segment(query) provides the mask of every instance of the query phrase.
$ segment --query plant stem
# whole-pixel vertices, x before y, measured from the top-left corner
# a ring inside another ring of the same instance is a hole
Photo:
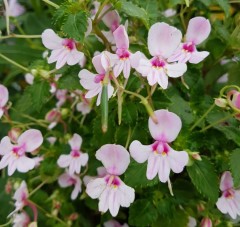
[[[12,64],[21,69],[24,71],[29,72],[28,68],[25,67],[11,59],[0,53],[0,57]]]
[[[46,184],[47,181],[43,181],[42,183],[38,185],[35,189],[30,192],[32,193],[29,193],[29,198],[31,196],[37,191],[45,184]]]
[[[200,130],[200,132],[203,132],[212,127],[226,120],[231,117],[232,117],[237,113],[232,113],[234,114],[227,115],[226,117],[222,118],[221,119],[216,121],[209,125]]]
[[[125,146],[126,150],[127,149],[129,145],[132,132],[131,127],[129,127],[128,134]]]
[[[194,125],[190,128],[190,131],[192,131],[195,127],[199,125],[199,124],[212,110],[215,106],[215,103],[213,103],[210,107],[204,114],[201,118],[198,119],[198,121],[196,121]]]
[[[41,35],[25,35],[17,34],[11,33],[13,34],[10,34],[6,36],[0,36],[0,41],[1,39],[16,38],[24,38],[28,39],[29,38],[41,38]]]
[[[6,25],[7,35],[11,34],[10,33],[10,29],[9,16],[9,8],[8,1],[6,0],[4,0],[4,2],[6,13]]]
[[[60,6],[49,0],[41,0],[44,2],[52,6],[57,9],[60,7]]]

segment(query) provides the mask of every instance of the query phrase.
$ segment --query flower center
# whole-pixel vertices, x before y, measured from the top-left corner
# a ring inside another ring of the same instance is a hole
[[[234,191],[231,189],[229,189],[223,192],[223,196],[228,199],[232,199],[234,196]]]
[[[116,20],[112,23],[111,27],[111,31],[114,32],[119,26],[119,24],[117,20]]]
[[[25,144],[21,146],[17,146],[12,149],[13,154],[17,157],[20,157],[24,155],[26,151]]]
[[[160,155],[164,157],[167,156],[170,150],[169,151],[169,147],[167,143],[159,141],[156,141],[153,145],[152,143],[152,148],[153,152],[157,155]]]
[[[116,54],[119,56],[120,60],[127,60],[129,58],[130,54],[130,52],[128,50],[119,48],[118,50],[117,48]]]
[[[77,150],[72,150],[71,152],[71,156],[75,158],[80,156],[80,152]]]
[[[158,57],[154,57],[151,61],[152,66],[155,68],[160,69],[164,67],[166,63],[165,62],[165,61]]]
[[[120,181],[119,177],[112,175],[108,175],[105,179],[105,180],[107,184],[108,185],[114,188],[118,188],[120,185]]]
[[[64,46],[70,50],[71,50],[75,49],[76,45],[75,47],[75,41],[71,39],[64,39],[62,43],[63,45]]]
[[[103,81],[105,75],[103,74],[98,74],[100,75],[96,75],[94,79],[95,84],[96,83],[99,83]]]
[[[194,52],[195,49],[195,45],[194,44],[190,42],[191,43],[184,43],[183,46],[183,50],[186,52],[190,52],[190,53]]]
[[[72,184],[70,185],[75,185],[77,181],[75,180],[77,179],[75,179],[71,177],[70,177],[68,181],[70,181],[68,182]]]

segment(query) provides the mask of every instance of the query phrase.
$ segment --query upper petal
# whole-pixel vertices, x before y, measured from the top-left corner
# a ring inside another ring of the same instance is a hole
[[[113,31],[114,30],[115,30],[114,28],[118,27],[118,26],[120,23],[120,17],[117,11],[116,10],[112,10],[108,12],[102,17],[102,20],[107,27]],[[102,13],[102,14],[108,10],[112,6],[110,5],[111,4],[107,5],[103,8]]]
[[[129,148],[130,154],[134,160],[138,162],[138,163],[142,163],[146,161],[151,153],[152,149],[151,145],[143,145],[140,143],[141,142],[136,140],[131,143]]]
[[[96,70],[99,74],[105,74],[105,70],[102,65],[101,58],[101,54],[94,56],[92,60],[92,62]]]
[[[150,132],[153,138],[156,140],[167,142],[172,142],[176,138],[179,133],[181,129],[182,125],[181,119],[174,113],[170,112],[166,110],[156,110],[158,111],[154,111],[155,115],[157,118],[158,122],[157,124],[153,122],[151,118],[149,118],[148,124]]]
[[[46,29],[42,34],[42,39],[43,45],[47,48],[52,50],[57,49],[62,47],[62,43],[63,39],[58,36],[52,29]]]
[[[96,153],[96,158],[102,162],[108,173],[112,174],[113,175],[119,175],[123,174],[126,170],[130,162],[130,157],[128,152],[124,147],[120,145],[110,144],[105,144],[107,145],[103,145]]]
[[[19,136],[18,140],[18,144],[20,145],[24,145],[27,152],[31,152],[37,149],[43,142],[43,138],[42,134],[39,130],[33,129],[29,129]]]
[[[233,179],[230,171],[226,171],[222,174],[221,178],[220,187],[221,191],[224,191],[228,189],[233,188]]]
[[[0,84],[0,107],[4,107],[6,104],[9,98],[9,96],[8,89],[4,86]]]
[[[164,58],[167,58],[172,55],[172,54],[178,46],[180,44],[182,36],[181,32],[176,28],[169,25],[163,22],[161,23],[156,23],[150,27],[148,35],[148,47],[149,51],[152,56],[160,56]]]
[[[70,175],[67,173],[63,173],[63,174],[59,176],[58,180],[59,186],[64,188],[69,186],[73,184],[70,182]]]
[[[209,20],[203,17],[193,17],[189,22],[186,34],[186,41],[188,42],[192,42],[196,45],[200,44],[201,43],[209,36],[211,30],[211,26]]]
[[[129,47],[129,40],[125,27],[122,25],[120,25],[113,33],[114,38],[116,43],[116,47],[119,49],[128,49]]]
[[[68,141],[69,145],[70,145],[72,150],[80,150],[80,149],[82,142],[82,137],[79,135],[75,133],[74,133],[73,137]]]

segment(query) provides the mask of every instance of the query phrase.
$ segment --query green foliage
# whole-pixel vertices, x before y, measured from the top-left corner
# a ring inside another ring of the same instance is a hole
[[[234,184],[236,188],[240,186],[240,167],[239,163],[240,157],[240,150],[239,148],[235,150],[234,150],[231,155],[230,158],[230,168],[233,176]]]
[[[203,196],[207,198],[213,203],[217,202],[218,194],[218,179],[216,174],[215,169],[211,162],[205,157],[202,156],[202,161],[195,161],[193,165],[187,167],[187,170],[192,182],[196,188]]]

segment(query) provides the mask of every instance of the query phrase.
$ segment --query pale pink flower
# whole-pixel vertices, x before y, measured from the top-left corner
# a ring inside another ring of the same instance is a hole
[[[9,97],[8,89],[4,86],[0,84],[0,120],[2,116],[3,116],[5,108],[6,103],[7,104]]]
[[[188,222],[187,227],[196,227],[197,225],[196,219],[190,216],[188,218]]]
[[[204,218],[203,218],[200,224],[200,227],[212,227],[212,222],[210,218],[206,217]]]
[[[184,167],[187,165],[189,158],[187,152],[183,151],[175,151],[168,145],[175,140],[179,133],[181,129],[182,125],[181,119],[175,114],[166,110],[158,110],[154,112],[159,124],[154,123],[150,117],[148,123],[150,133],[155,140],[154,144],[148,145],[143,145],[138,141],[133,141],[130,146],[130,153],[134,160],[139,163],[142,163],[148,160],[147,171],[147,179],[151,180],[158,174],[159,178],[161,182],[166,182],[169,180],[170,170],[171,170],[175,173],[179,173],[183,171]]]
[[[8,136],[13,143],[17,143],[17,140],[21,133],[21,129],[19,128],[13,128],[9,131],[8,132]]]
[[[168,85],[168,77],[176,78],[182,76],[186,72],[187,68],[186,63],[182,63],[168,64],[167,60],[173,53],[179,45],[181,40],[182,36],[181,32],[177,29],[165,23],[155,23],[150,29],[148,35],[148,48],[150,53],[153,58],[149,60],[141,57],[138,67],[135,69],[140,73],[141,73],[143,77],[147,77],[149,85],[153,86],[153,85],[157,83],[164,89],[166,89]]]
[[[240,190],[235,190],[233,187],[233,180],[230,172],[229,171],[225,171],[222,176],[221,178],[220,187],[221,192],[222,190],[222,195],[218,200],[216,204],[217,208],[223,213],[226,214],[228,213],[231,217],[232,219],[236,219],[238,214],[239,216],[240,214]]]
[[[15,17],[22,15],[25,11],[25,8],[20,4],[19,4],[17,0],[9,0],[9,3],[7,12],[6,12],[8,16]]]
[[[71,194],[71,199],[74,200],[76,199],[78,195],[81,191],[81,185],[82,183],[80,178],[78,177],[80,176],[74,175],[76,174],[70,175],[69,173],[65,173],[61,175],[60,175],[58,179],[58,184],[59,182],[60,187],[65,188],[73,185],[74,187],[74,188]]]
[[[173,62],[177,61],[181,63],[185,63],[188,61],[191,63],[196,64],[200,62],[206,58],[209,54],[209,52],[205,51],[198,52],[196,48],[196,46],[202,43],[209,35],[211,30],[211,26],[209,20],[204,18],[205,17],[193,17],[189,22],[186,34],[186,42],[180,44],[180,45],[173,55],[168,58],[168,62]]]
[[[29,223],[31,222],[30,218],[26,212],[22,212],[20,213],[14,214],[13,219],[13,227],[28,227]]]
[[[79,174],[81,170],[81,166],[86,166],[87,163],[89,158],[88,154],[82,152],[80,149],[82,143],[82,139],[81,136],[75,133],[72,138],[68,141],[70,146],[71,146],[71,150],[70,154],[66,155],[61,155],[57,161],[57,164],[62,168],[70,167],[69,168],[69,174],[72,175],[75,173]]]
[[[175,15],[176,15],[176,10],[174,9],[170,9],[172,8],[165,10],[163,13],[164,16],[167,17],[171,17]]]
[[[135,68],[138,66],[140,58],[142,58],[143,54],[139,51],[134,54],[133,54],[128,50],[129,48],[129,40],[125,27],[121,24],[113,33],[114,39],[116,43],[117,50],[116,51],[116,55],[111,55],[112,59],[115,64],[113,70],[115,78],[116,76],[117,78],[122,71],[124,76],[126,78],[128,78],[129,77],[131,68]]]
[[[45,139],[52,145],[54,145],[57,140],[57,137],[49,137]]]
[[[93,6],[91,10],[90,11],[91,17],[93,20],[100,6],[100,2],[96,1],[95,0],[92,4],[92,6]]]
[[[90,181],[87,185],[86,192],[90,197],[94,199],[99,198],[99,202],[98,207],[100,212],[105,212],[109,209],[112,216],[117,216],[120,206],[125,207],[129,207],[132,202],[133,202],[135,197],[135,193],[134,189],[128,186],[120,179],[119,175],[122,175],[126,170],[130,162],[130,157],[128,151],[124,147],[120,145],[110,144],[106,144],[101,147],[96,153],[96,158],[103,163],[103,165],[106,169],[107,175],[101,178],[97,178]]]
[[[61,38],[51,29],[46,29],[42,34],[42,41],[44,46],[49,49],[52,50],[50,57],[48,58],[48,62],[49,64],[54,62],[58,62],[56,64],[56,69],[58,69],[64,66],[65,64],[72,65],[78,64],[82,59],[84,56],[83,52],[78,51],[76,47],[77,43],[73,39],[65,38],[66,39]]]
[[[45,120],[49,122],[50,123],[48,127],[48,129],[53,129],[58,123],[61,119],[61,112],[57,109],[55,108],[51,110],[45,115]]]
[[[67,95],[68,91],[65,89],[58,89],[56,92],[56,97],[58,100],[57,104],[56,102],[56,107],[58,107],[58,108],[62,106],[66,101],[67,99]]]
[[[240,92],[239,92],[235,90],[232,90],[228,92],[227,96],[231,101],[231,103],[235,108],[240,109]]]
[[[28,84],[32,85],[34,82],[34,76],[32,74],[29,73],[25,74],[24,78],[25,76],[25,80]]]
[[[108,221],[103,223],[103,226],[106,227],[128,227],[128,224],[125,223],[122,225],[118,222],[115,220],[113,219]]]
[[[82,101],[76,105],[76,107],[77,111],[81,112],[84,115],[86,115],[91,112],[91,99],[84,98],[86,97],[84,96],[86,95],[82,94],[81,93]]]
[[[105,75],[113,65],[114,64],[110,58],[108,57],[113,55],[112,54],[104,52],[94,57],[93,56],[92,62],[98,74],[94,74],[89,71],[85,69],[84,69],[79,72],[80,84],[88,91],[85,96],[85,98],[91,98],[97,95],[98,95],[97,102],[97,106],[100,104],[103,85],[102,82],[105,76]],[[108,87],[108,98],[110,98],[113,94],[114,89],[110,82],[110,78],[109,80]]]
[[[106,176],[108,174],[105,167],[98,167],[97,170],[97,176],[91,176],[85,175],[83,178],[84,185],[87,186],[87,185],[90,181],[99,177],[101,178]]]
[[[37,149],[42,143],[43,139],[42,135],[40,131],[35,129],[31,129],[26,131],[18,137],[17,142],[17,144],[11,144],[10,139],[10,138],[6,136],[1,140],[0,147],[0,155],[2,155],[3,156],[0,162],[0,169],[2,169],[8,166],[8,175],[10,176],[17,170],[24,173],[27,172],[35,167],[35,161],[31,158],[27,157],[25,153],[28,152],[30,153]]]

